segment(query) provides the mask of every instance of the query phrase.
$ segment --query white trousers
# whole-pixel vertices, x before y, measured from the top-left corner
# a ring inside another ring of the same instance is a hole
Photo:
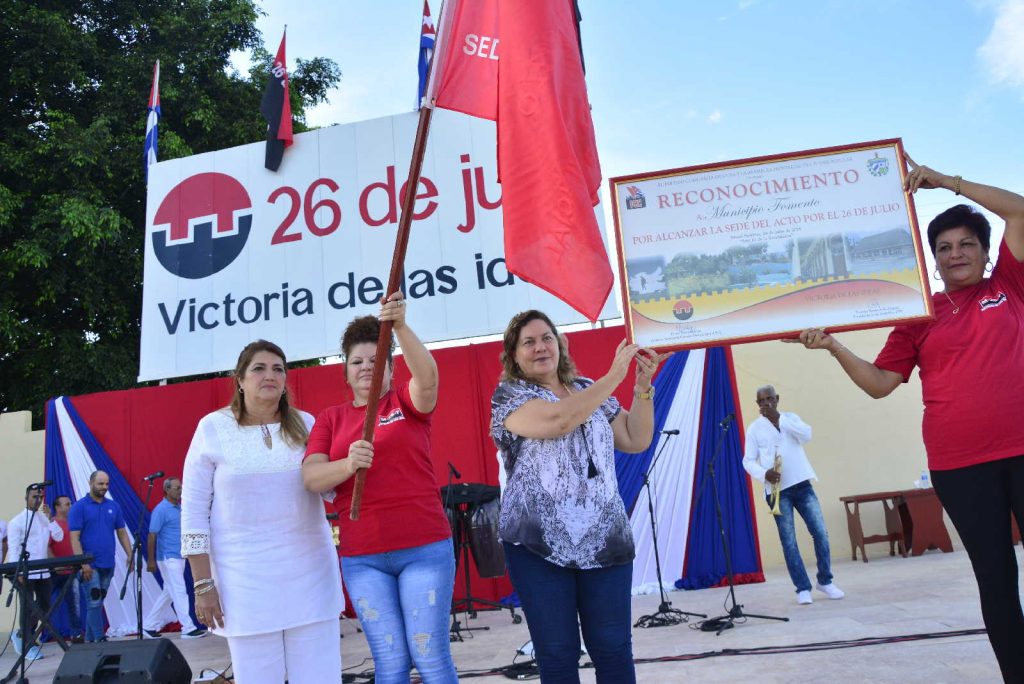
[[[335,618],[280,631],[248,636],[227,638],[235,684],[282,684],[287,680],[288,684],[338,684],[341,680],[341,653],[339,620]]]
[[[162,615],[169,604],[173,605],[174,612],[181,626],[182,634],[187,634],[197,628],[191,619],[189,612],[189,598],[185,584],[184,574],[185,568],[185,560],[178,558],[170,558],[163,560],[158,560],[157,565],[163,579],[163,589],[156,601],[151,607],[144,621],[144,629],[155,631],[160,631],[164,625]]]

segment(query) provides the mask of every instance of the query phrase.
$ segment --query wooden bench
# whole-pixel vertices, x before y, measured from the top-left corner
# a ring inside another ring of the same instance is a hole
[[[872,493],[839,497],[845,507],[852,551],[852,559],[856,561],[858,548],[864,562],[869,562],[864,545],[872,543],[889,542],[891,557],[898,551],[905,558],[909,547],[912,556],[918,556],[930,549],[939,549],[946,553],[954,550],[943,520],[941,504],[932,489],[911,489],[907,490]],[[886,529],[885,533],[865,536],[860,517],[860,504],[880,501],[884,508]]]

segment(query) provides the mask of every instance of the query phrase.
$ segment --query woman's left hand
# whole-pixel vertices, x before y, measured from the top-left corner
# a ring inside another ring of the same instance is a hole
[[[908,155],[904,152],[904,156],[911,170],[907,175],[904,181],[904,190],[913,194],[919,189],[934,189],[947,187],[949,177],[934,170],[926,166],[920,166]]]
[[[405,327],[406,304],[402,292],[398,291],[390,295],[382,304],[379,316],[379,321],[391,321],[394,330],[398,331]]]
[[[642,391],[646,391],[651,387],[653,376],[656,372],[661,362],[670,356],[675,352],[670,352],[660,355],[651,349],[647,348],[641,348],[634,357],[636,361],[636,381],[635,386]]]

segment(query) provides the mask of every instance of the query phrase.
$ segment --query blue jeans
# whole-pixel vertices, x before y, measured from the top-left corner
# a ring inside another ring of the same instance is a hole
[[[99,568],[93,567],[93,573],[90,580],[81,579],[81,586],[86,597],[87,605],[85,639],[88,643],[101,640],[105,635],[105,621],[103,609],[103,602],[112,579],[114,568]]]
[[[809,480],[781,490],[779,500],[780,516],[773,516],[777,525],[787,568],[797,592],[811,590],[811,584],[798,548],[795,525],[794,509],[800,513],[813,540],[817,565],[817,583],[825,586],[832,582],[829,539],[819,501]]]
[[[79,578],[77,573],[61,574],[52,574],[54,596],[58,595],[65,585],[70,583],[61,605],[55,609],[59,611],[62,605],[67,607],[71,636],[77,636],[82,634],[83,630],[81,616],[81,599]]]
[[[511,579],[520,599],[533,644],[542,682],[546,684],[579,683],[580,628],[590,657],[594,665],[597,684],[631,684],[636,682],[631,643],[631,592],[632,564],[584,570],[561,567],[520,546],[504,542],[505,553]]]
[[[343,578],[365,633],[374,660],[375,680],[379,684],[410,681],[410,669],[414,664],[423,682],[445,684],[459,681],[450,651],[448,618],[450,613],[455,573],[453,544],[451,538],[421,546],[376,554],[342,557]]]

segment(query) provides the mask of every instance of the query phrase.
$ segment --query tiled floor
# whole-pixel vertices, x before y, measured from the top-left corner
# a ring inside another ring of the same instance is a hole
[[[917,558],[873,556],[869,564],[840,559],[834,563],[835,583],[847,592],[845,600],[831,601],[816,591],[814,605],[798,606],[784,567],[768,568],[767,583],[737,587],[737,598],[747,612],[788,617],[790,622],[751,619],[720,635],[692,630],[689,625],[634,630],[634,650],[637,660],[709,653],[713,656],[697,660],[638,664],[637,673],[639,682],[753,683],[794,682],[887,682],[940,684],[946,682],[999,682],[999,673],[985,635],[910,641],[882,645],[784,654],[731,655],[729,650],[802,645],[821,642],[981,628],[976,588],[965,553],[931,552]],[[469,622],[474,627],[489,627],[486,631],[473,631],[466,640],[451,647],[460,674],[510,665],[516,656],[515,650],[529,639],[526,624],[513,625],[508,612],[488,612]],[[224,640],[212,637],[184,642],[173,636],[197,676],[202,668],[224,669],[230,661]],[[668,598],[677,609],[721,615],[726,589],[710,589],[694,592],[672,592]],[[365,640],[351,622],[343,624],[343,661],[347,672],[356,673],[372,669]],[[27,674],[32,682],[50,682],[61,659],[57,646],[45,646],[46,658],[33,664]],[[634,598],[634,618],[655,611],[660,600],[656,595]],[[0,660],[1,678],[15,661],[9,650]],[[594,682],[593,670],[583,668],[581,681]],[[505,680],[500,674],[482,679],[496,682]]]

